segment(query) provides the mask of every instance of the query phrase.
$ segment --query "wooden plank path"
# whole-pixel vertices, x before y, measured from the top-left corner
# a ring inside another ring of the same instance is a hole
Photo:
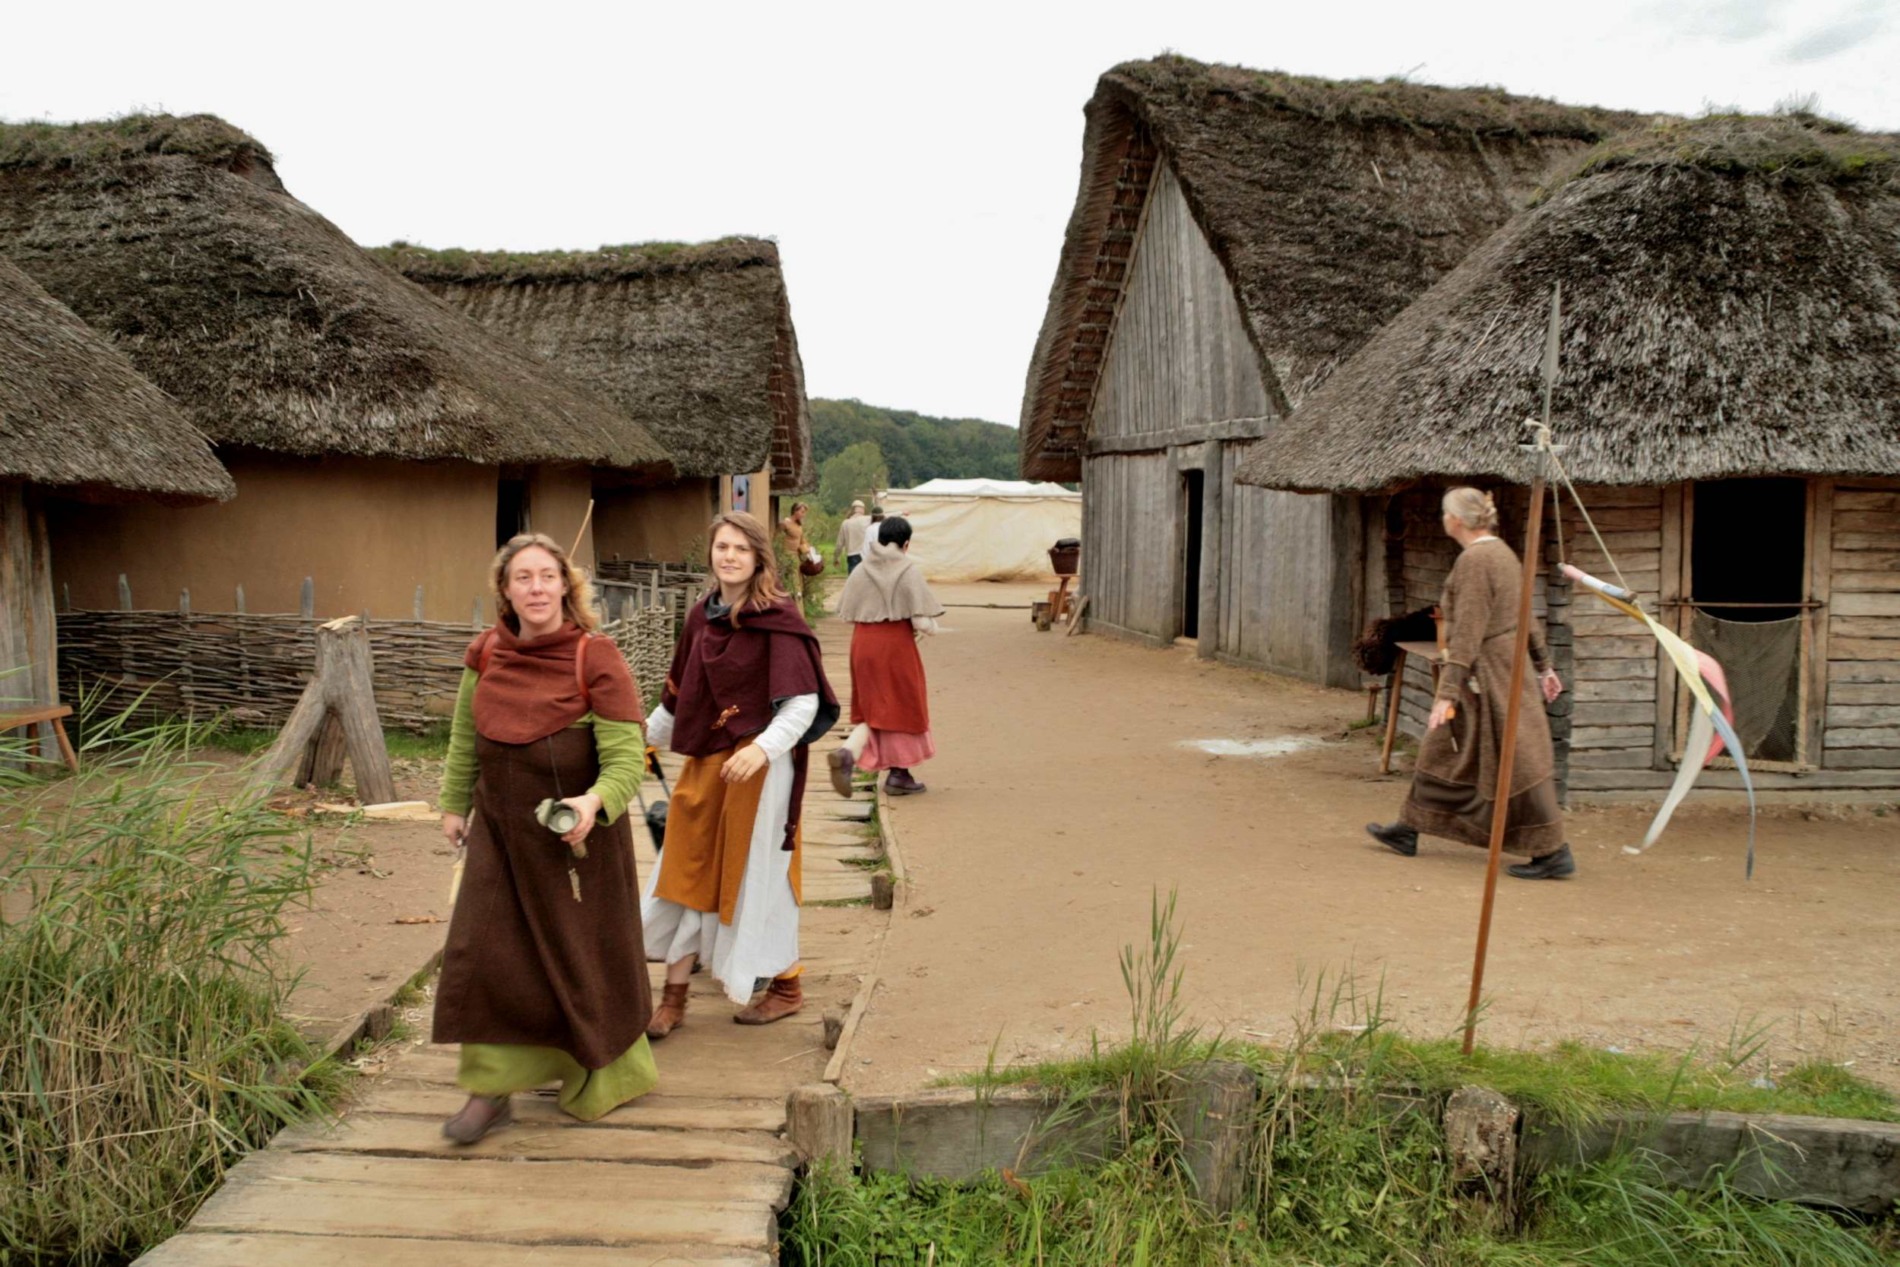
[[[596,1123],[580,1124],[561,1113],[549,1092],[515,1096],[515,1124],[470,1147],[452,1146],[439,1127],[467,1098],[455,1084],[455,1048],[418,1043],[363,1086],[337,1122],[295,1126],[237,1165],[183,1231],[137,1260],[144,1267],[337,1267],[496,1267],[529,1262],[547,1267],[657,1267],[661,1264],[754,1267],[777,1262],[777,1220],[791,1193],[797,1158],[784,1136],[788,1092],[821,1081],[830,1054],[823,1044],[822,1000],[853,991],[868,965],[868,935],[846,951],[807,942],[805,1011],[767,1027],[732,1025],[733,1006],[704,973],[695,976],[687,1022],[654,1049],[662,1078],[658,1089]],[[806,799],[803,894],[807,903],[870,900],[870,863],[878,857],[868,794],[843,802],[831,790],[822,759],[850,727],[846,722],[815,746]],[[821,623],[827,670],[841,696],[848,692],[848,625]],[[656,861],[650,842],[635,822],[639,869],[644,878]],[[864,907],[865,925],[889,918]],[[650,965],[656,998],[663,969]],[[663,795],[654,781],[644,794]]]

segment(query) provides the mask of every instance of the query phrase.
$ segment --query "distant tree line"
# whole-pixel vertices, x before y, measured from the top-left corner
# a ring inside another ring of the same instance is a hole
[[[821,466],[852,446],[868,441],[874,443],[888,471],[889,487],[910,487],[933,478],[1019,478],[1018,434],[1015,428],[977,419],[946,419],[865,404],[855,399],[840,400],[811,399],[815,458]]]

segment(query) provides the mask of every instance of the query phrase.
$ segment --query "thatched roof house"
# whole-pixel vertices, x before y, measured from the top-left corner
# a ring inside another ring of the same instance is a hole
[[[72,495],[107,499],[133,493],[186,502],[228,499],[235,491],[231,479],[178,404],[136,371],[125,357],[14,266],[0,259],[0,481],[30,484]]]
[[[1611,140],[1554,175],[1542,197],[1397,318],[1246,458],[1240,479],[1275,489],[1390,494],[1394,607],[1422,605],[1445,550],[1430,525],[1437,488],[1448,482],[1520,482],[1528,473],[1517,447],[1541,403],[1541,352],[1552,283],[1563,283],[1562,365],[1553,396],[1553,430],[1620,567],[1652,608],[1740,670],[1752,685],[1738,705],[1757,763],[1801,789],[1900,787],[1900,288],[1900,141],[1807,117],[1717,117],[1664,123]],[[1580,685],[1572,735],[1572,786],[1588,790],[1643,789],[1665,778],[1679,742],[1677,689],[1652,652],[1628,645],[1629,624],[1553,587],[1551,620],[1574,650]],[[1589,570],[1606,565],[1571,511],[1566,514],[1567,554]]]
[[[153,496],[174,504],[230,498],[234,484],[177,404],[136,372],[125,358],[17,269],[0,259],[0,574],[8,580],[0,589],[0,714],[53,704],[58,698],[55,603],[45,511],[49,497],[72,496],[95,500]]]
[[[480,585],[474,552],[486,553],[511,508],[551,531],[580,521],[591,467],[665,469],[669,455],[635,422],[395,274],[283,188],[264,145],[214,117],[138,116],[104,124],[0,124],[0,252],[117,345],[138,370],[178,400],[235,474],[241,494],[228,506],[158,526],[144,519],[79,528],[91,547],[61,552],[80,569],[72,588],[99,602],[105,578],[127,571],[144,598],[162,599],[189,574],[203,593],[248,581],[253,595],[294,596],[303,576],[315,573],[326,610],[408,610],[414,585],[439,593],[439,613],[466,616]],[[352,559],[343,543],[365,526],[386,532],[381,558]],[[454,565],[406,555],[467,535]]]
[[[760,239],[730,238],[702,244],[657,243],[603,248],[589,252],[493,253],[426,249],[399,243],[374,252],[412,279],[485,325],[558,366],[584,385],[609,399],[665,445],[680,476],[702,477],[748,473],[771,467],[775,490],[806,491],[815,481],[810,418],[797,342],[776,244]]]
[[[1480,90],[1398,83],[1339,83],[1165,57],[1111,69],[1087,106],[1080,185],[1026,387],[1020,429],[1025,477],[1082,481],[1088,503],[1084,559],[1091,625],[1152,641],[1195,636],[1203,652],[1337,682],[1356,677],[1344,657],[1358,618],[1353,577],[1314,573],[1295,558],[1329,558],[1333,536],[1357,531],[1352,508],[1313,509],[1232,485],[1233,468],[1248,444],[1269,433],[1366,341],[1524,204],[1553,163],[1636,121],[1635,116]]]

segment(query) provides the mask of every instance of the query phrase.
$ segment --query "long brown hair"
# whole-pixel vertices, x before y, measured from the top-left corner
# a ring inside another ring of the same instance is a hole
[[[498,622],[507,624],[514,632],[519,633],[519,619],[506,596],[507,572],[515,557],[525,548],[538,547],[550,553],[562,571],[567,591],[563,598],[563,616],[588,632],[598,632],[600,625],[590,578],[570,561],[565,550],[545,534],[523,533],[510,538],[497,553],[490,571],[491,593],[495,603]]]
[[[755,569],[744,600],[733,608],[731,619],[734,628],[740,627],[739,615],[740,607],[762,610],[776,604],[788,596],[779,579],[777,563],[768,531],[760,521],[747,512],[731,511],[716,516],[709,526],[707,534],[709,572],[711,568],[712,549],[720,527],[731,527],[745,538],[755,553]],[[720,586],[715,574],[710,593],[719,594]]]

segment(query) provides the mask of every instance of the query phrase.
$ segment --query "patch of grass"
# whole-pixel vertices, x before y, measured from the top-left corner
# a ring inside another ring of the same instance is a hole
[[[276,740],[280,732],[275,728],[215,725],[197,730],[197,742],[205,748],[244,756],[255,756],[267,750]],[[394,759],[439,760],[447,756],[450,728],[445,722],[418,733],[403,729],[385,729],[385,742],[389,755]]]
[[[346,1077],[333,1062],[320,1060],[284,1016],[292,980],[275,966],[286,910],[311,891],[313,863],[308,835],[266,808],[261,792],[215,795],[229,781],[223,768],[187,760],[195,736],[188,725],[132,726],[128,712],[89,721],[82,771],[45,795],[28,788],[4,802],[12,847],[0,872],[0,892],[20,914],[0,930],[0,1130],[0,1261],[57,1262],[79,1267],[124,1261],[181,1226],[234,1160],[289,1122],[321,1111]]]
[[[1134,1036],[1128,1046],[1076,1062],[1036,1067],[1040,1080],[1067,1088],[1066,1110],[1087,1090],[1119,1089],[1120,1145],[1103,1165],[1024,1177],[1005,1171],[964,1186],[820,1169],[803,1182],[781,1222],[781,1261],[801,1267],[880,1267],[885,1264],[1138,1264],[1142,1267],[1325,1265],[1329,1267],[1728,1267],[1739,1264],[1872,1267],[1882,1262],[1881,1230],[1855,1229],[1807,1207],[1758,1201],[1738,1192],[1721,1173],[1696,1192],[1669,1189],[1653,1159],[1637,1152],[1537,1177],[1517,1207],[1478,1200],[1454,1187],[1439,1122],[1444,1097],[1436,1091],[1380,1092],[1407,1081],[1452,1080],[1454,1065],[1440,1045],[1409,1045],[1383,1029],[1377,995],[1362,999],[1348,978],[1315,981],[1292,1043],[1277,1052],[1204,1038],[1182,1023],[1174,903],[1155,899],[1148,946],[1121,955]],[[1247,1129],[1246,1187],[1234,1212],[1222,1217],[1201,1204],[1182,1157],[1175,1121],[1180,1080],[1201,1060],[1246,1054],[1270,1073]],[[1473,1067],[1574,1113],[1610,1093],[1655,1092],[1668,1067],[1606,1066],[1571,1052],[1543,1062],[1487,1056]],[[1585,1094],[1569,1087],[1573,1077],[1597,1086]]]

